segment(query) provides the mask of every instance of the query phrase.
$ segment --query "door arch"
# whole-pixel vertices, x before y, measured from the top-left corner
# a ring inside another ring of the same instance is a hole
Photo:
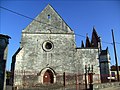
[[[38,73],[39,78],[38,79],[38,83],[46,84],[47,82],[47,84],[52,83],[50,84],[55,83],[56,83],[56,73],[52,68],[48,67],[44,68],[39,72],[41,73]]]

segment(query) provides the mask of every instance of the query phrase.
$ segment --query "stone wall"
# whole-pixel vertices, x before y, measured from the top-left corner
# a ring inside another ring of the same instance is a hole
[[[98,53],[98,49],[96,48],[78,48],[76,53],[76,57],[75,57],[77,62],[76,63],[77,67],[76,65],[76,71],[77,69],[79,73],[84,74],[85,72],[85,65],[88,65],[86,66],[91,68],[91,66],[92,64],[93,66],[93,73],[96,75],[93,75],[93,81],[94,83],[98,83],[99,80],[100,82],[100,71],[99,62]],[[90,73],[91,71],[91,70],[90,68]]]
[[[69,72],[74,72],[75,70],[74,65],[75,67],[74,52],[75,46],[74,39],[74,35],[66,34],[34,34],[23,34],[24,38],[23,36],[22,41],[25,41],[25,43],[21,45],[22,47],[21,51],[17,54],[16,58],[16,62],[15,71],[31,71],[32,72],[36,71],[36,74],[40,72],[43,68],[50,67],[56,72],[58,73]],[[48,41],[52,42],[53,46],[53,49],[49,51],[45,51],[43,47],[44,42],[46,42]],[[16,81],[18,81],[17,79]]]
[[[93,65],[94,67],[94,73],[96,74],[100,74],[99,72],[98,49],[94,48],[90,48],[76,49],[75,39],[75,35],[73,31],[71,29],[64,21],[55,11],[49,4],[35,19],[37,20],[33,20],[22,32],[21,43],[20,48],[21,48],[19,52],[15,55],[15,59],[14,77],[14,85],[19,86],[17,85],[23,86],[25,80],[27,81],[31,80],[31,82],[35,81],[35,83],[43,83],[43,77],[46,71],[49,70],[50,70],[53,75],[54,79],[54,83],[59,83],[63,82],[63,81],[62,77],[58,78],[57,76],[59,75],[63,75],[64,71],[69,76],[74,73],[75,74],[84,74],[84,65]],[[72,77],[69,81],[74,83],[76,81],[72,81]],[[31,77],[33,74],[34,76],[32,77],[36,77],[32,80]],[[26,73],[26,72],[30,72],[31,73]]]

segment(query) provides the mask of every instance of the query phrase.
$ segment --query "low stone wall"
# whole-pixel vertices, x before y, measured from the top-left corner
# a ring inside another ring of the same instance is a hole
[[[93,86],[93,90],[97,90],[110,87],[120,86],[120,82],[110,82],[108,83],[104,83],[94,84]]]

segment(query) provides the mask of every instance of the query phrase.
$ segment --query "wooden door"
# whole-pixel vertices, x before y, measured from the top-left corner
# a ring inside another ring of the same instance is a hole
[[[43,83],[48,84],[53,83],[53,75],[52,71],[48,70],[47,70],[44,75],[43,78]]]

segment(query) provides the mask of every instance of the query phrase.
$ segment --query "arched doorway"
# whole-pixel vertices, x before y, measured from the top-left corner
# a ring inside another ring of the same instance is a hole
[[[50,84],[51,82],[51,84],[56,83],[56,73],[52,68],[48,67],[44,68],[39,72],[41,73],[38,73],[38,83],[46,84]]]
[[[52,71],[48,69],[44,74],[43,79],[43,83],[46,84],[50,84],[54,82],[54,77]]]

